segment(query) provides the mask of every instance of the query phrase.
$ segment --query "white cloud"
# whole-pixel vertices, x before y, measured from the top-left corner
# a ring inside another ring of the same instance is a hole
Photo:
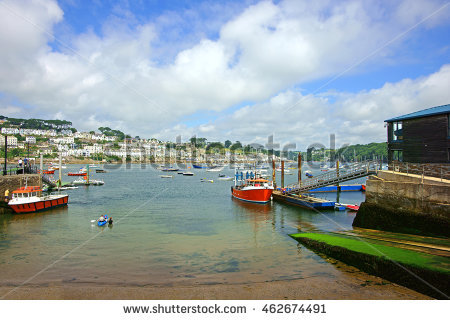
[[[296,143],[299,149],[305,150],[308,145],[319,143],[329,147],[329,134],[336,134],[337,147],[347,143],[354,144],[386,141],[386,130],[384,126],[384,120],[401,115],[431,107],[450,103],[450,64],[444,66],[438,71],[430,75],[416,79],[405,79],[396,83],[387,83],[381,88],[355,93],[337,94],[333,92],[317,95],[306,95],[290,90],[283,92],[272,98],[267,102],[244,107],[225,117],[209,125],[212,129],[205,132],[202,126],[188,129],[179,127],[165,131],[162,136],[166,139],[174,139],[176,135],[181,134],[185,140],[195,134],[200,137],[203,133],[207,133],[211,141],[238,140],[247,143],[255,142],[263,144],[267,143],[268,136],[273,134],[277,142],[283,145],[290,143]]]
[[[49,45],[53,40],[49,33],[63,20],[63,13],[54,0],[0,1],[0,92],[28,106],[24,112],[31,117],[38,114],[50,118],[63,115],[81,129],[97,129],[91,126],[108,125],[141,136],[156,134],[163,136],[168,132],[165,128],[186,116],[208,110],[220,113],[247,100],[249,106],[236,111],[229,122],[223,119],[193,129],[183,125],[174,128],[188,132],[197,131],[220,138],[223,132],[230,133],[238,139],[258,139],[266,134],[261,131],[280,132],[280,137],[304,136],[313,139],[322,139],[327,133],[323,126],[340,126],[345,122],[376,117],[385,111],[382,100],[408,107],[418,96],[424,104],[430,105],[436,91],[440,92],[439,84],[428,78],[428,83],[418,80],[409,80],[347,98],[337,97],[341,104],[330,104],[326,97],[304,96],[292,89],[296,85],[331,76],[344,70],[355,62],[368,56],[398,33],[422,19],[439,6],[440,1],[416,1],[411,11],[403,9],[410,1],[381,5],[376,2],[343,1],[317,1],[311,2],[287,0],[276,4],[266,1],[251,6],[222,25],[217,39],[202,39],[183,49],[171,60],[160,63],[165,28],[160,25],[168,23],[164,17],[138,25],[128,10],[122,11],[134,24],[128,25],[125,19],[110,19],[104,24],[101,35],[89,31],[74,38],[69,47],[61,46],[61,51],[54,50]],[[282,109],[300,99],[303,103],[285,114]],[[404,97],[397,92],[404,87],[420,91],[415,98],[407,89]],[[439,16],[426,26],[431,27],[446,20]],[[11,100],[0,99],[0,114]],[[370,62],[375,65],[383,58],[375,55]],[[240,124],[248,119],[254,121],[251,126]],[[342,109],[342,115],[334,112],[330,114],[333,109]],[[399,41],[386,53],[391,55]],[[275,125],[287,120],[289,125]],[[341,117],[345,118],[344,122],[334,121]],[[197,29],[196,40],[201,32]]]

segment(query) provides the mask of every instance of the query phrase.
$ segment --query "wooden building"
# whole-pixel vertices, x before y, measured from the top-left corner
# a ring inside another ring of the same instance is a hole
[[[388,143],[388,158],[389,162],[395,160],[414,163],[450,163],[450,104],[434,107],[401,116],[386,120],[387,125]]]

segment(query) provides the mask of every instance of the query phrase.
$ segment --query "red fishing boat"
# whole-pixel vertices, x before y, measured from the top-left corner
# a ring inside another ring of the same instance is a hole
[[[87,174],[86,172],[82,172],[74,173],[70,172],[69,171],[68,176],[86,176]]]
[[[56,170],[43,170],[43,174],[54,174],[54,171]]]
[[[86,176],[87,174],[87,169],[83,168],[82,168],[77,172],[70,172],[69,171],[68,176]]]
[[[272,183],[265,179],[256,178],[254,179],[246,179],[244,184],[240,185],[236,185],[231,187],[232,196],[239,200],[251,202],[261,203],[265,203],[270,201],[272,193],[274,188]]]
[[[63,194],[59,195],[55,195],[39,196],[42,190],[37,186],[26,186],[18,189],[12,192],[12,198],[7,204],[13,209],[15,213],[28,213],[51,209],[56,207],[61,206],[67,205],[68,201],[68,195]]]

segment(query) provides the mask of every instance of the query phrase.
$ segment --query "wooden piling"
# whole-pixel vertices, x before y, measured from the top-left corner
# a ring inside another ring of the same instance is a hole
[[[40,162],[39,179],[39,189],[42,191],[39,191],[39,196],[43,195],[42,194],[43,182],[42,178],[43,174],[43,155],[41,152],[40,157]]]
[[[301,185],[302,175],[302,171],[301,167],[302,163],[301,163],[302,161],[301,154],[299,151],[298,156],[298,184]]]
[[[274,188],[276,188],[276,174],[275,161],[273,158],[272,163],[272,179]]]
[[[61,188],[62,184],[62,154],[60,151],[59,156],[59,178],[58,187]]]
[[[7,175],[7,154],[8,152],[7,147],[8,143],[7,140],[7,136],[6,133],[4,138],[5,140],[5,148],[4,152],[5,156],[4,165],[4,170],[3,175]]]
[[[284,160],[281,160],[281,188],[284,188]]]
[[[336,170],[337,178],[339,178],[339,160],[336,160]],[[340,192],[339,183],[337,183],[338,188],[338,192],[339,190]]]

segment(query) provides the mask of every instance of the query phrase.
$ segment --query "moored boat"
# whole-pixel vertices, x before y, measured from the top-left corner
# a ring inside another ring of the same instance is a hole
[[[86,176],[87,174],[86,172],[82,172],[74,173],[70,172],[69,171],[68,176]]]
[[[356,205],[351,205],[347,204],[349,205],[345,205],[346,208],[352,211],[357,211],[359,210],[359,206],[355,204]]]
[[[257,178],[255,179],[246,179],[244,184],[240,185],[236,185],[231,187],[232,196],[239,200],[251,202],[261,203],[265,203],[270,201],[273,190],[273,184],[265,179]]]
[[[68,176],[86,176],[87,174],[87,170],[86,168],[82,168],[77,172],[70,172],[69,171]]]
[[[12,198],[7,204],[13,209],[15,213],[28,213],[41,211],[46,210],[60,206],[67,205],[68,201],[68,195],[63,194],[59,195],[55,195],[39,196],[42,190],[37,186],[27,186],[17,189],[12,192]]]
[[[198,169],[208,169],[209,167],[205,165],[199,164],[193,164],[193,168]]]
[[[225,168],[223,167],[212,167],[206,170],[208,172],[219,172],[223,170]]]

